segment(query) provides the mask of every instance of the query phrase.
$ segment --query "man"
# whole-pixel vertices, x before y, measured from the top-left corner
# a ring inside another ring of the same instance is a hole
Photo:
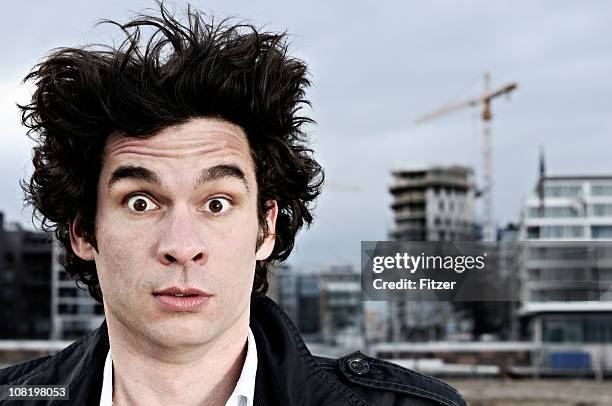
[[[33,155],[34,173],[23,189],[45,229],[54,231],[66,251],[64,268],[79,282],[87,286],[92,296],[103,304],[106,320],[99,329],[55,355],[1,370],[0,385],[68,385],[69,400],[53,404],[112,405],[464,405],[456,391],[443,383],[359,353],[335,360],[311,356],[290,319],[266,296],[268,265],[288,258],[298,229],[312,221],[311,205],[319,194],[324,174],[308,148],[301,126],[311,120],[299,115],[308,83],[305,63],[288,55],[284,35],[259,32],[252,26],[207,23],[200,13],[188,10],[186,22],[177,21],[162,5],[159,16],[142,16],[120,26],[127,38],[118,48],[102,47],[68,48],[55,51],[27,76],[37,84],[31,104],[22,107],[23,120],[36,142]],[[142,37],[152,30],[147,42]]]

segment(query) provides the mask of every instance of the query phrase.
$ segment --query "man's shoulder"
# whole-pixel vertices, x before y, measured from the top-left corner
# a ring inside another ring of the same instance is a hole
[[[105,358],[108,351],[108,341],[105,322],[101,327],[82,337],[60,351],[52,355],[32,360],[8,367],[0,370],[0,385],[57,385],[66,386],[69,393],[69,399],[68,404],[81,405],[98,403],[102,384],[102,375]],[[26,404],[47,404],[43,399]],[[0,404],[5,404],[1,400]]]
[[[78,339],[66,347],[54,354],[27,361],[0,369],[0,385],[11,384],[59,384],[68,383],[80,378],[88,372],[92,372],[95,366],[100,363],[99,359],[105,354],[96,354],[96,352],[104,352],[104,347],[99,347],[99,342],[102,331],[98,328],[92,332]],[[107,343],[106,339],[102,344]]]
[[[440,380],[413,371],[390,362],[367,356],[358,351],[337,359],[315,356],[320,367],[337,378],[363,399],[367,404],[404,405],[406,401],[411,401],[410,405],[430,405],[463,406],[467,404],[456,389]]]
[[[70,359],[73,354],[82,352],[82,348],[84,339],[82,338],[74,342],[65,348],[54,354],[26,361],[0,369],[0,385],[9,384],[35,384],[39,381],[52,380],[58,378],[54,375],[58,372],[57,366]]]
[[[31,373],[33,371],[50,360],[53,356],[46,356],[39,358],[13,365],[0,369],[0,385],[16,382],[20,382],[20,378],[28,377]]]

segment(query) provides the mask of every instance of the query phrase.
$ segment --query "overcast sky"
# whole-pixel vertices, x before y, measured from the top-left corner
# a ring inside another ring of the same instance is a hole
[[[465,164],[475,168],[478,179],[482,179],[481,126],[478,110],[465,110],[416,127],[414,119],[447,103],[474,96],[481,92],[483,71],[491,71],[493,88],[515,80],[520,87],[509,99],[501,98],[493,104],[494,200],[496,223],[501,224],[517,220],[521,202],[533,187],[537,174],[539,145],[545,146],[548,174],[612,174],[612,1],[307,1],[192,1],[194,6],[214,13],[217,17],[236,16],[272,30],[288,30],[292,35],[293,52],[309,64],[313,85],[308,94],[314,104],[310,114],[319,124],[308,129],[318,156],[326,171],[328,186],[319,200],[314,227],[302,234],[290,262],[303,265],[359,263],[360,240],[384,240],[392,223],[388,186],[391,182],[390,170],[395,167],[419,168],[431,165]],[[20,126],[15,102],[27,102],[32,88],[20,84],[22,77],[53,47],[82,45],[118,37],[108,26],[93,26],[102,17],[123,21],[132,13],[153,5],[152,1],[55,1],[14,1],[3,3],[0,52],[0,208],[8,221],[17,221],[31,228],[28,211],[23,211],[19,180],[31,172],[29,159],[31,144]]]

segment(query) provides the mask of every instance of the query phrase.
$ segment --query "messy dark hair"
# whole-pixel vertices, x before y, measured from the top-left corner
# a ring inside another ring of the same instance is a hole
[[[148,137],[169,126],[181,124],[195,117],[217,118],[239,125],[246,133],[255,165],[260,231],[259,245],[267,232],[265,218],[273,199],[278,205],[274,250],[268,260],[256,262],[253,294],[264,294],[268,287],[267,276],[270,264],[285,260],[293,249],[297,230],[313,221],[312,207],[323,186],[323,171],[313,156],[302,127],[313,120],[300,114],[301,108],[310,102],[304,96],[309,83],[305,62],[288,55],[287,34],[264,32],[246,23],[230,24],[229,19],[218,22],[188,7],[183,22],[177,19],[159,2],[159,12],[140,14],[126,24],[104,21],[119,27],[126,38],[117,46],[91,45],[79,48],[56,49],[30,72],[23,81],[35,81],[36,89],[30,104],[21,106],[22,120],[35,144],[33,152],[34,171],[30,179],[22,181],[26,202],[34,207],[34,216],[43,230],[53,231],[66,250],[62,262],[67,272],[81,285],[86,285],[93,298],[101,302],[102,296],[94,261],[84,261],[75,254],[70,244],[70,223],[75,222],[79,233],[97,249],[95,230],[97,187],[105,141],[110,134],[119,133],[131,137]]]

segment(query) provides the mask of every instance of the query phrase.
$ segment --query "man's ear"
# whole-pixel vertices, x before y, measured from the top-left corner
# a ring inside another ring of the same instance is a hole
[[[90,261],[95,259],[95,249],[83,236],[78,223],[79,222],[78,218],[70,221],[70,240],[72,249],[77,256],[86,261]]]
[[[268,258],[271,254],[273,250],[275,242],[276,234],[275,230],[276,222],[278,211],[278,206],[276,200],[272,200],[267,203],[267,208],[268,210],[266,215],[267,233],[264,237],[263,240],[256,253],[256,260],[264,260]]]

